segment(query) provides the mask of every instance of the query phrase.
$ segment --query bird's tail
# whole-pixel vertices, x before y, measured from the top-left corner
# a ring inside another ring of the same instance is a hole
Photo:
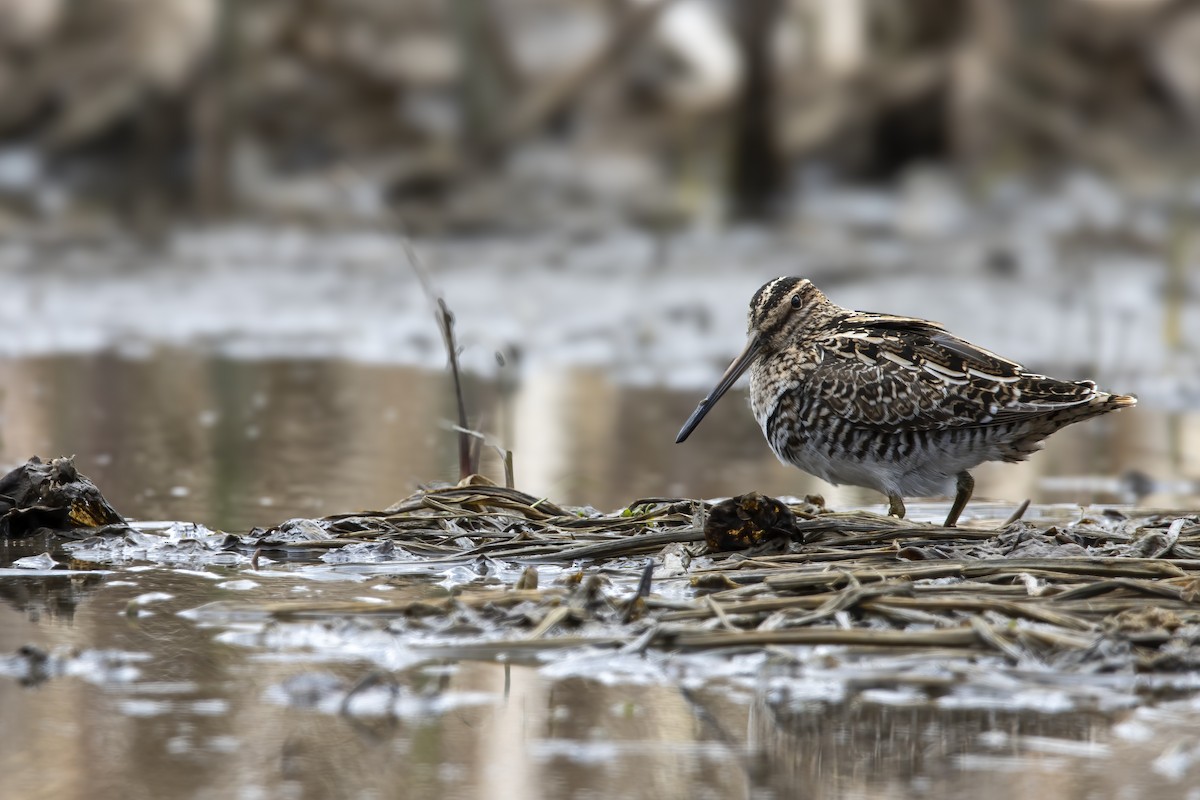
[[[1138,402],[1136,396],[1128,395],[1124,395],[1108,394],[1102,402],[1107,406],[1113,410],[1129,407],[1136,406]]]

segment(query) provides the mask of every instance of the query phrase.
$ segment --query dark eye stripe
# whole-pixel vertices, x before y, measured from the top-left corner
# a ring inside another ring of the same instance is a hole
[[[760,317],[769,309],[776,307],[794,289],[801,279],[793,277],[779,277],[763,285],[754,296],[751,302],[751,314],[756,317]]]

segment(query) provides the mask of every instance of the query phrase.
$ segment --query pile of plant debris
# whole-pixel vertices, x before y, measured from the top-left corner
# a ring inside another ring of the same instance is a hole
[[[945,528],[866,513],[830,513],[816,497],[790,506],[753,495],[755,503],[768,505],[775,528],[760,530],[748,550],[712,551],[712,519],[746,522],[735,498],[718,505],[692,500],[648,498],[614,514],[562,507],[509,488],[469,482],[417,493],[386,511],[301,520],[227,539],[224,546],[265,554],[319,552],[335,563],[419,562],[426,567],[472,566],[475,575],[442,596],[376,604],[288,601],[269,610],[278,617],[357,613],[405,620],[392,628],[479,634],[455,638],[454,653],[484,656],[594,646],[681,651],[723,648],[733,652],[789,645],[834,645],[964,656],[990,652],[1022,666],[1074,671],[1184,672],[1200,666],[1200,513],[1106,510],[1083,514],[1069,524],[1047,525],[1014,519],[994,529]],[[558,576],[551,586],[539,579],[539,567]]]
[[[1043,674],[1154,673],[1148,691],[1200,689],[1186,675],[1200,667],[1200,514],[1097,508],[1057,524],[1022,519],[1024,507],[996,528],[946,528],[862,512],[832,513],[818,496],[791,503],[750,493],[715,504],[689,499],[646,498],[616,513],[567,507],[473,476],[457,485],[423,490],[384,511],[299,519],[238,536],[180,523],[163,532],[121,522],[83,532],[78,526],[121,520],[67,458],[45,464],[35,459],[5,478],[6,486],[53,486],[54,492],[23,492],[42,526],[56,518],[49,501],[60,498],[65,516],[73,506],[105,511],[80,520],[64,516],[73,541],[62,545],[76,563],[148,561],[220,566],[257,573],[262,561],[301,561],[301,577],[323,561],[331,572],[363,576],[443,575],[442,583],[398,601],[303,599],[245,606],[221,600],[201,613],[290,619],[386,619],[386,630],[428,657],[528,657],[569,648],[619,648],[628,653],[663,651],[779,652],[795,645],[842,645],[842,652],[911,654],[944,662],[988,656]],[[16,503],[8,515],[29,513]]]

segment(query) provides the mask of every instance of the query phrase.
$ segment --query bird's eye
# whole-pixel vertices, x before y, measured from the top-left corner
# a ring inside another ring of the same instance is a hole
[[[802,303],[800,295],[793,295],[791,298],[791,307],[794,309],[799,309]]]

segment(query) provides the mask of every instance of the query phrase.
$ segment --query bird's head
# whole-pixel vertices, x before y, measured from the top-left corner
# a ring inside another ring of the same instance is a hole
[[[825,321],[830,304],[825,295],[807,279],[794,277],[780,277],[767,282],[755,293],[750,302],[747,343],[741,354],[731,363],[716,386],[699,405],[677,435],[677,443],[684,441],[721,397],[756,360],[766,355],[783,349],[805,332]]]
[[[822,312],[830,305],[826,296],[807,279],[795,277],[779,277],[768,282],[758,289],[750,302],[748,321],[748,347],[757,341],[757,355],[785,348],[808,329],[823,322],[826,315]]]

